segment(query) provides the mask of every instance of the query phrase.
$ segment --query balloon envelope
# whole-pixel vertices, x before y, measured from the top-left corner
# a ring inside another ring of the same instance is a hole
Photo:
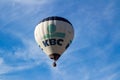
[[[34,33],[35,39],[38,44],[41,48],[51,59],[58,60],[58,59],[62,54],[69,46],[73,39],[74,35],[74,30],[72,24],[66,19],[61,17],[53,16],[51,17],[49,17],[42,20],[36,27]]]

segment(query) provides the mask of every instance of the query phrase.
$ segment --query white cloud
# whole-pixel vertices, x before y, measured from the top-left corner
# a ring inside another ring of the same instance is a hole
[[[58,67],[55,68],[51,67],[51,71],[53,79],[51,80],[60,80],[58,79],[63,80],[71,80],[76,79],[89,80],[91,75],[89,71],[86,67],[82,67],[76,68],[75,69],[73,68],[70,70],[68,70],[69,68],[70,67],[64,68],[63,69],[58,66]],[[56,74],[57,74],[57,75],[56,76]]]
[[[29,5],[39,5],[37,4],[41,5],[49,3],[50,3],[54,0],[47,1],[49,0],[2,0],[1,2],[5,3],[6,2],[14,2],[13,6],[16,2],[17,3]]]
[[[12,67],[8,66],[9,65],[6,65],[3,58],[0,58],[0,74],[9,73],[7,72],[12,71]],[[2,50],[2,52],[3,52],[3,51]]]
[[[14,49],[16,50],[13,52],[13,53],[9,51],[5,50],[1,50],[0,48],[0,54],[4,54],[5,55],[4,53],[7,53],[13,55],[8,58],[10,59],[15,58],[16,61],[20,59],[26,61],[22,63],[19,63],[19,61],[16,63],[12,63],[12,65],[10,65],[5,62],[4,62],[3,58],[0,58],[0,74],[10,73],[11,72],[23,70],[32,68],[38,65],[40,65],[44,63],[47,63],[49,59],[40,49],[37,44],[34,40],[26,37],[24,37],[24,35],[20,33],[21,34],[17,33],[19,34],[16,33],[16,34],[12,36],[16,36],[20,38],[24,45],[24,48],[19,47]]]
[[[25,62],[22,63],[22,64],[18,62],[13,64],[12,62],[13,66],[8,64],[6,62],[5,63],[1,57],[0,59],[0,74],[10,73],[11,72],[23,70],[32,68],[38,65],[40,65],[44,63],[46,63],[47,60],[44,59],[45,57],[41,55],[41,52],[40,54],[38,50],[37,54],[35,51],[35,55],[33,50],[33,53],[26,50],[24,51],[26,52],[19,51],[21,52],[17,52],[16,50],[15,55],[12,56],[14,57],[9,57],[9,59],[12,58],[16,58],[16,62],[18,58],[19,59],[23,59]]]
[[[19,71],[32,68],[38,65],[34,63],[29,63],[31,64],[27,63],[29,64],[24,64],[16,66],[12,66],[5,64],[1,64],[0,67],[0,75],[13,72]]]
[[[41,62],[45,61],[46,57],[47,59],[46,55],[41,51],[43,50],[40,50],[40,49],[36,43],[34,43],[36,42],[28,39],[23,38],[25,39],[22,39],[24,44],[25,44],[26,49],[19,50],[15,52],[15,57],[19,58],[23,58],[25,60],[32,60],[30,59],[34,60],[36,64],[40,64]]]
[[[117,62],[106,66],[99,70],[100,73],[109,72],[110,72],[119,67],[120,66],[119,62]]]
[[[2,65],[4,61],[3,58],[0,57],[0,65]]]
[[[26,4],[41,4],[50,3],[50,1],[46,0],[13,0],[16,2]]]
[[[49,14],[50,10],[51,12],[50,8],[48,11],[47,8],[48,10],[48,6],[51,7],[49,6],[53,4],[51,3],[55,0],[47,1],[49,0],[1,0],[0,2],[1,6],[0,4],[0,9],[1,13],[0,18],[3,22],[2,25],[2,27],[7,27],[9,24],[14,23],[14,20],[16,24],[17,23],[21,24],[19,23],[23,21],[20,20],[25,19],[29,17],[29,18],[33,18],[29,20],[33,21],[32,20],[35,22],[36,18],[38,22],[39,22],[40,17],[44,17],[45,15]],[[24,24],[24,23],[20,23],[22,24]],[[34,21],[33,19],[34,16]],[[47,12],[45,11],[47,10]],[[19,22],[17,22],[18,20]],[[10,16],[7,16],[8,15]],[[26,20],[25,21],[26,23]]]
[[[1,65],[0,68],[0,74],[4,74],[9,72],[14,70],[12,70],[13,68],[7,65],[8,66],[5,65]]]
[[[118,69],[119,65],[119,62],[118,64],[117,63],[113,64],[107,66],[101,67],[98,69],[97,70],[95,65],[93,68],[89,68],[89,66],[79,66],[75,68],[73,66],[72,68],[69,66],[65,68],[66,67],[62,68],[59,66],[55,68],[51,67],[51,72],[53,79],[51,80],[56,80],[60,79],[65,80],[71,80],[75,79],[90,80],[88,79],[97,80],[95,79],[102,80],[116,80],[119,76],[119,71],[115,71],[117,67]]]
[[[103,79],[104,80],[115,80],[117,76],[118,78],[119,74],[117,73],[113,73],[115,74],[112,74]]]
[[[22,18],[27,16],[28,17],[27,15],[32,13],[32,15],[36,14],[36,13],[44,11],[44,8],[49,7],[45,5],[50,4],[51,4],[53,0],[50,1],[46,0],[11,0],[7,1],[9,0],[5,0],[0,2],[4,2],[5,5],[10,4],[12,5],[8,5],[5,9],[4,6],[2,6],[3,8],[6,12],[0,14],[2,14],[0,17],[5,23],[4,24],[2,27],[2,29],[4,29],[6,33],[11,34],[12,34],[13,37],[15,37],[19,38],[21,42],[22,42],[24,46],[23,47],[25,48],[19,47],[15,48],[15,51],[13,53],[9,51],[5,50],[0,50],[1,55],[2,54],[4,53],[8,53],[14,56],[10,56],[9,59],[15,58],[17,62],[17,59],[21,59],[25,61],[25,63],[19,64],[19,62],[13,66],[8,64],[1,58],[0,59],[0,74],[3,74],[16,71],[27,69],[34,67],[37,65],[42,65],[40,64],[45,63],[50,64],[49,61],[50,60],[40,49],[36,43],[32,36],[32,38],[28,36],[30,32],[30,35],[34,35],[31,32],[31,28],[25,29],[27,28],[23,27],[20,27],[24,29],[21,31],[22,30],[18,30],[17,32],[18,26],[17,28],[12,26],[12,31],[11,28],[7,27],[10,24],[15,21],[15,22],[20,20]],[[8,15],[9,13],[9,15],[6,21],[6,15]],[[44,15],[48,14],[46,12],[45,14],[41,14],[41,16]],[[9,7],[11,7],[10,11],[9,9],[8,11]],[[22,31],[24,30],[26,29],[26,31],[24,32]],[[36,18],[36,16],[34,19],[35,22]],[[18,23],[21,24],[26,24],[24,23]],[[48,12],[49,13],[50,9]],[[37,7],[38,5],[38,9]],[[44,7],[45,6],[47,7]],[[37,18],[38,20],[38,17]],[[26,64],[28,65],[25,65]]]
[[[114,23],[112,21],[115,16],[116,12],[115,11],[115,2],[112,1],[112,2],[107,5],[106,5],[105,9],[104,9],[102,14],[102,18],[106,19],[109,23],[109,24]]]

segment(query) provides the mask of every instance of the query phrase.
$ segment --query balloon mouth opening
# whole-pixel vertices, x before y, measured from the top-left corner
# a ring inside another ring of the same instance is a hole
[[[52,54],[48,56],[55,61],[57,61],[59,59],[60,55],[61,54],[55,53]]]

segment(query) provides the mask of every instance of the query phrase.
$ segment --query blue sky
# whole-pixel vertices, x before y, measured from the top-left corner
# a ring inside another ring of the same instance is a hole
[[[119,80],[120,78],[120,4],[119,6],[120,2],[119,0],[0,0],[0,80]],[[52,60],[49,59],[39,48],[37,44],[34,39],[34,29],[37,24],[44,18],[50,16],[60,16],[66,18],[72,23],[75,30],[75,36],[73,41],[71,45],[64,53],[58,61],[58,66],[55,68],[52,67]]]

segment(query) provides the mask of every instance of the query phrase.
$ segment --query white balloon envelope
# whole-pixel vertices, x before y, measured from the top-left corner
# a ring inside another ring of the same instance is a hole
[[[34,33],[35,39],[39,46],[44,52],[45,53],[52,59],[55,61],[57,61],[59,58],[67,48],[68,48],[72,41],[74,36],[74,30],[72,24],[66,19],[61,17],[55,16],[51,16],[53,17],[48,17],[42,20],[36,27]],[[55,62],[54,61],[54,66],[56,66]]]

